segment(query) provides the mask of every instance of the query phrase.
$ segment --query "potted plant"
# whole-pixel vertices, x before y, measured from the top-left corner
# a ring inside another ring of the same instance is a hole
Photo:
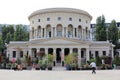
[[[46,59],[41,59],[43,60],[39,60],[39,62],[41,70],[45,70],[46,68]]]
[[[70,55],[65,56],[65,64],[66,70],[71,70],[71,64],[73,60],[71,59],[73,59],[72,56],[73,58],[72,54],[68,54]]]
[[[40,70],[40,68],[39,64],[35,64],[35,70]]]
[[[48,70],[52,70],[53,64],[53,58],[54,58],[52,54],[48,54],[47,57],[47,66]]]

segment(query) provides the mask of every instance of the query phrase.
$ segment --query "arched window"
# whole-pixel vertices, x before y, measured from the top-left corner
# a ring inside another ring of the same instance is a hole
[[[73,28],[72,24],[69,24],[68,27],[68,37],[73,37]]]
[[[46,34],[47,38],[51,37],[51,25],[49,23],[46,27]]]
[[[57,32],[57,36],[62,36],[62,25],[60,24],[58,24],[56,28]]]

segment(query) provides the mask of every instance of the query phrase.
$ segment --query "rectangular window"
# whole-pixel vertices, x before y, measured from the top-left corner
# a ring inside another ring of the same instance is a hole
[[[47,18],[47,21],[50,21],[50,18]]]
[[[99,55],[98,51],[95,51],[95,57],[99,56]]]
[[[23,51],[20,51],[20,58],[23,58]]]
[[[103,56],[106,56],[106,51],[103,51]]]
[[[40,19],[38,19],[38,22],[40,22]]]
[[[61,19],[61,17],[58,17],[58,21],[62,20]]]
[[[81,19],[79,19],[79,22],[81,22]]]
[[[70,16],[69,21],[72,21],[72,18]]]
[[[13,58],[16,58],[16,51],[13,51]]]

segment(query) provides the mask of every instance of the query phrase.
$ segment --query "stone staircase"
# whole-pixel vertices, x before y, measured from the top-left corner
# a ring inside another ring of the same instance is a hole
[[[56,63],[56,66],[53,67],[53,71],[65,71],[65,67],[61,65],[63,64],[60,63]]]

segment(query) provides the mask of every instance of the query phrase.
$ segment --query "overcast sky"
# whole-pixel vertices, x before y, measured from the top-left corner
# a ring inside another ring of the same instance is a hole
[[[28,17],[31,13],[37,10],[47,8],[64,7],[70,8],[74,8],[81,9],[86,11],[93,17],[92,22],[93,23],[95,23],[97,17],[102,15],[103,14],[105,16],[106,20],[106,22],[112,22],[110,21],[114,19],[118,22],[120,22],[120,0],[0,0],[0,24],[29,24]]]

